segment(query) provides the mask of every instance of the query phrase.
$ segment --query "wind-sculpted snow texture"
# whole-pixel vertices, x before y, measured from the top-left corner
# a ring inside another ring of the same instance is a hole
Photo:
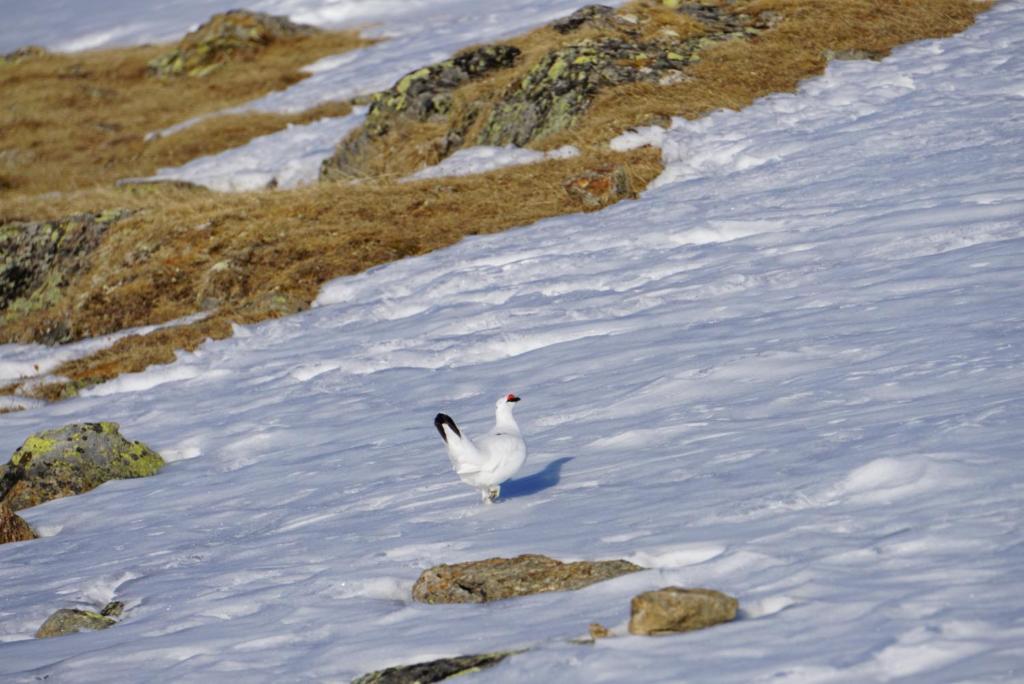
[[[110,419],[172,461],[157,477],[119,482],[21,512],[44,538],[0,548],[0,679],[7,681],[343,681],[372,670],[445,656],[533,648],[486,671],[486,681],[623,682],[1009,682],[1024,671],[1022,500],[1024,343],[1021,272],[1024,256],[1024,5],[1004,0],[962,36],[910,45],[881,62],[840,62],[795,94],[769,97],[746,110],[678,125],[662,136],[668,167],[657,188],[599,213],[557,218],[332,282],[309,312],[251,327],[141,375],[124,376],[65,403],[0,416],[0,453],[10,453],[31,432],[74,421]],[[410,586],[426,566],[537,552],[564,560],[622,557],[650,569],[574,592],[543,594],[484,605],[423,606],[410,601]],[[493,395],[522,393],[518,417],[531,442],[526,474],[504,485],[501,503],[488,507],[454,477],[430,420],[437,410],[487,424]],[[568,643],[596,621],[624,633],[632,595],[664,586],[713,587],[740,599],[737,621],[682,636],[610,638],[588,647]],[[119,624],[101,632],[31,642],[33,631],[58,607],[99,608],[113,598],[127,606]]]

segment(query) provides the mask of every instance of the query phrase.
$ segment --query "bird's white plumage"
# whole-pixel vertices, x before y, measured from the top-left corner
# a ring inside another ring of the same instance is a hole
[[[495,426],[486,434],[474,440],[452,424],[438,423],[438,429],[442,431],[453,468],[463,482],[480,490],[483,500],[489,503],[498,497],[501,483],[507,480],[522,468],[527,458],[526,444],[511,411],[518,398],[511,394],[500,398],[496,401]]]

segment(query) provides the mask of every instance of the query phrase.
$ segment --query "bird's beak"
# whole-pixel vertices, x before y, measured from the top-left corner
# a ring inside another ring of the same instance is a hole
[[[510,395],[507,399],[508,402],[517,402],[521,400],[520,397],[514,395]]]

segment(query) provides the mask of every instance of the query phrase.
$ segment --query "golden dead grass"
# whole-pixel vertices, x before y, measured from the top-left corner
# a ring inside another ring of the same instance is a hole
[[[673,85],[634,83],[605,91],[597,96],[586,116],[573,130],[550,136],[534,145],[540,149],[552,149],[564,144],[606,142],[626,129],[675,115],[693,119],[720,108],[740,109],[771,93],[794,91],[801,80],[822,73],[827,63],[826,52],[860,50],[884,57],[896,46],[917,40],[948,36],[966,29],[991,3],[968,0],[741,0],[728,6],[734,11],[751,15],[773,11],[782,16],[776,27],[748,40],[727,41],[704,50],[701,61],[689,68],[686,80]],[[640,1],[634,5],[650,5],[655,3]]]
[[[564,179],[598,166],[621,165],[628,171],[632,189],[639,191],[662,170],[658,153],[650,148],[626,153],[593,153],[576,158],[496,171],[485,176],[401,183],[324,184],[281,192],[259,192],[224,195],[156,186],[139,193],[130,188],[105,191],[102,203],[135,209],[138,213],[112,226],[94,257],[92,269],[76,280],[59,306],[24,317],[15,329],[0,329],[0,338],[28,339],[54,319],[68,320],[76,337],[178,318],[198,310],[206,297],[224,297],[210,317],[199,322],[122,339],[110,349],[55,370],[76,385],[88,385],[174,359],[173,349],[193,349],[205,339],[229,336],[231,322],[252,322],[305,308],[326,280],[364,270],[369,266],[445,247],[468,235],[490,233],[584,208],[563,190]],[[17,203],[16,211],[46,218],[75,213],[101,200],[95,191],[49,200],[34,198]],[[34,395],[52,399],[67,391],[62,383],[34,390]]]
[[[0,116],[0,174],[12,139],[29,135],[27,148],[44,171],[17,181],[16,190],[5,193],[0,218],[54,219],[73,213],[124,207],[136,213],[111,227],[90,270],[70,284],[61,303],[0,329],[0,340],[30,340],[52,320],[66,321],[76,337],[96,335],[138,325],[164,322],[205,309],[211,313],[204,321],[122,339],[111,348],[56,369],[71,381],[35,388],[36,395],[52,399],[130,371],[173,360],[175,349],[193,349],[206,339],[230,336],[232,322],[252,322],[305,308],[325,280],[452,244],[466,235],[492,232],[583,209],[562,188],[566,179],[595,166],[621,164],[627,169],[637,192],[660,172],[659,154],[649,149],[613,155],[604,144],[626,129],[669,116],[696,117],[718,108],[739,108],[768,93],[793,90],[801,79],[822,72],[825,50],[863,50],[883,54],[900,43],[963,31],[987,5],[969,0],[744,0],[722,5],[748,13],[777,12],[783,17],[776,27],[748,40],[732,40],[708,48],[683,82],[673,85],[631,84],[601,93],[574,130],[550,135],[533,146],[543,149],[570,143],[582,148],[581,157],[507,169],[472,177],[404,183],[393,179],[430,159],[431,147],[440,131],[434,123],[408,129],[394,141],[393,158],[381,158],[378,178],[356,185],[332,183],[291,190],[226,195],[171,186],[109,187],[112,178],[147,174],[160,165],[177,164],[276,127],[283,119],[211,120],[144,149],[135,138],[198,113],[236,103],[296,78],[282,71],[264,83],[262,62],[236,76],[226,67],[199,85],[224,93],[220,103],[207,109],[202,96],[187,115],[160,110],[168,95],[151,83],[108,75],[97,81],[117,90],[116,95],[90,94],[81,73],[135,75],[157,51],[138,47],[141,54],[91,62],[92,55],[48,56],[32,66],[44,87],[41,94],[0,67],[0,88],[13,96]],[[458,95],[456,107],[509,87],[547,52],[568,39],[547,27],[510,41],[524,52],[516,66],[467,85]],[[618,11],[654,17],[641,26],[652,35],[667,28],[684,37],[700,35],[702,25],[648,0],[636,0]],[[54,104],[62,93],[75,108],[94,105],[75,125],[90,132],[89,144],[81,144],[68,128],[46,141]],[[135,98],[134,84],[151,104],[132,106],[118,131],[108,131],[98,124],[114,119],[106,105]],[[46,104],[49,115],[30,125],[33,104]],[[582,27],[571,40],[597,36],[594,28]],[[20,127],[17,136],[7,132],[12,119]],[[115,142],[127,129],[133,133],[130,141]],[[73,192],[38,194],[80,188]]]
[[[157,78],[147,75],[147,62],[169,50],[168,46],[149,46],[64,54],[46,53],[15,64],[0,64],[0,200],[13,193],[36,193],[79,189],[108,184],[120,178],[150,175],[160,166],[181,164],[197,156],[219,152],[289,124],[346,112],[348,105],[336,104],[291,117],[263,114],[218,116],[175,135],[147,143],[144,136],[196,116],[213,113],[293,84],[308,76],[299,69],[323,56],[344,52],[369,43],[354,32],[329,32],[274,43],[255,59],[227,63],[203,78]]]

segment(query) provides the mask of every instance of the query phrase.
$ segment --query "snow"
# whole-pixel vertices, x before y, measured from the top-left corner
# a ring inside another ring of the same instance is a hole
[[[216,154],[197,158],[179,167],[159,169],[154,179],[187,181],[222,192],[256,190],[272,185],[284,189],[317,181],[321,162],[332,154],[337,143],[364,121],[366,107],[356,107],[351,114],[341,117],[326,117],[312,123],[303,125],[293,124],[278,132],[255,138],[245,145]]]
[[[793,94],[765,98],[748,109],[675,124],[659,135],[668,167],[652,190],[600,212],[556,218],[331,282],[309,312],[238,329],[236,335],[66,402],[0,416],[0,453],[11,453],[31,432],[75,421],[110,419],[172,460],[156,477],[116,482],[22,512],[45,539],[0,547],[0,677],[7,681],[345,681],[369,670],[443,656],[532,646],[475,679],[480,681],[999,682],[1020,681],[1024,660],[1021,430],[1024,333],[1020,275],[1024,257],[1024,3],[1004,0],[961,36],[906,46],[881,62],[840,62]],[[428,565],[527,552],[563,558],[628,558],[650,569],[575,592],[544,594],[494,604],[439,606],[412,603],[407,590]],[[531,452],[523,475],[503,485],[500,503],[487,507],[454,477],[431,419],[441,410],[471,425],[488,425],[494,398],[511,391],[524,398],[516,413]],[[667,585],[716,588],[740,599],[740,620],[708,630],[661,639],[621,635],[587,647],[568,643],[597,621],[623,635],[631,595]],[[123,621],[109,630],[39,641],[29,637],[58,607],[96,607],[113,597],[127,604]],[[115,21],[87,16],[85,28],[132,24],[134,14]],[[422,19],[453,4],[411,4]],[[182,0],[197,15],[210,5]]]

